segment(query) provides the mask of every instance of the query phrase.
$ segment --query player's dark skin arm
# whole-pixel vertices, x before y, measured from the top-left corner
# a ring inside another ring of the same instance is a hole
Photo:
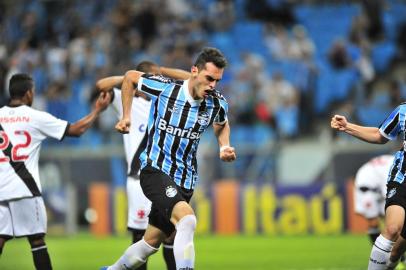
[[[95,103],[90,113],[81,119],[74,123],[69,125],[66,135],[72,137],[78,137],[82,135],[82,134],[90,128],[101,112],[106,109],[110,102],[111,96],[109,93],[101,93]]]

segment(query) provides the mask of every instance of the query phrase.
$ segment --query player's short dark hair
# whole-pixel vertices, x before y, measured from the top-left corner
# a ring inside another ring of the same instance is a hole
[[[9,82],[9,93],[11,98],[20,98],[24,96],[26,92],[33,89],[34,85],[33,78],[29,75],[24,73],[20,73],[12,76]]]
[[[140,62],[136,67],[136,70],[146,73],[150,73],[152,72],[152,68],[157,66],[158,65],[150,61],[144,61]]]
[[[202,69],[205,68],[205,64],[210,62],[214,64],[216,67],[221,68],[225,68],[227,65],[227,61],[223,54],[222,55],[221,51],[215,48],[211,47],[205,47],[199,54],[195,62],[194,67],[195,65],[198,69]]]

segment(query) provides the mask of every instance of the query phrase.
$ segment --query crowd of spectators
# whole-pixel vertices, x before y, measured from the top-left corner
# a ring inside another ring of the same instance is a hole
[[[386,40],[382,19],[384,7],[380,6],[378,12],[372,12],[375,7],[370,0],[369,6],[357,6],[361,11],[347,17],[350,23],[343,33],[335,33],[333,28],[321,28],[313,23],[314,16],[301,17],[299,10],[324,8],[326,4],[313,4],[301,6],[293,1],[271,0],[252,1],[246,0],[200,0],[196,1],[178,0],[142,0],[55,1],[26,0],[16,2],[3,0],[0,5],[0,85],[0,101],[4,105],[8,100],[7,81],[14,72],[28,72],[35,78],[37,101],[35,106],[69,120],[75,120],[89,110],[89,101],[96,80],[104,76],[122,74],[142,60],[150,60],[165,66],[188,69],[196,53],[204,46],[214,46],[222,49],[231,62],[220,85],[230,104],[230,119],[233,125],[248,126],[263,125],[273,131],[276,138],[294,139],[303,134],[311,134],[315,131],[310,124],[325,116],[333,106],[345,104],[352,101],[353,96],[348,92],[354,88],[366,92],[379,76],[374,65],[372,55],[375,44]],[[355,74],[338,98],[325,97],[326,91],[319,86],[323,78],[338,73],[343,70],[352,70]],[[392,83],[388,92],[391,102],[402,98],[403,83],[398,81]],[[253,39],[251,30],[246,34],[236,30],[239,23],[259,26],[260,37]],[[104,116],[97,128],[105,135],[112,132],[112,121]],[[404,39],[406,31],[399,22],[394,31],[399,40]],[[357,101],[360,106],[370,94],[358,95]],[[340,24],[341,17],[327,18],[333,25]],[[347,5],[358,5],[350,2],[342,4],[332,4],[331,9]],[[396,52],[405,52],[404,47],[398,45]],[[228,47],[219,46],[228,41]],[[231,33],[236,32],[237,40]],[[396,46],[396,39],[391,42]],[[214,41],[215,36],[221,38]]]

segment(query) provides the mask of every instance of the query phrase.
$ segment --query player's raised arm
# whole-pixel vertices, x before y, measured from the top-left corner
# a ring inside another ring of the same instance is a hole
[[[344,132],[350,135],[367,142],[377,144],[383,144],[389,140],[380,133],[379,128],[375,127],[367,127],[354,124],[347,121],[346,117],[339,115],[334,115],[331,120],[331,128]]]
[[[160,72],[163,76],[175,79],[182,80],[186,80],[190,78],[191,74],[190,72],[183,70],[174,68],[162,67],[163,66],[159,67],[159,69]]]
[[[94,105],[91,112],[87,115],[81,119],[74,123],[69,125],[66,135],[69,136],[73,137],[77,137],[81,136],[84,132],[90,128],[93,123],[102,111],[106,109],[109,104],[110,104],[111,95],[112,94],[103,92],[99,96]]]
[[[220,154],[219,152],[220,159],[226,162],[230,162],[235,160],[236,158],[235,148],[230,146],[230,127],[228,122],[227,120],[224,124],[220,124],[214,123],[213,126],[214,132],[219,144],[220,150]]]
[[[139,79],[143,73],[135,70],[131,70],[126,72],[121,88],[122,92],[122,97],[123,115],[122,119],[117,123],[115,127],[118,132],[123,133],[128,133],[131,122],[131,111],[132,101],[134,94],[134,92],[138,92],[135,86],[138,82]]]
[[[124,76],[111,76],[109,77],[103,78],[99,80],[96,82],[96,86],[97,90],[102,92],[111,91],[113,87],[121,86],[122,82],[123,84]]]

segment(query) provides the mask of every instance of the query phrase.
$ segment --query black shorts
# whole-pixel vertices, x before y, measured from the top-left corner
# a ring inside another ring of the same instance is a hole
[[[140,175],[140,183],[144,194],[152,203],[151,211],[149,217],[149,223],[162,231],[169,237],[175,230],[175,227],[170,221],[172,211],[175,204],[181,201],[189,202],[193,194],[193,190],[190,190],[179,187],[167,174],[149,165],[148,165],[142,169]]]
[[[405,211],[406,213],[406,187],[398,182],[390,181],[387,186],[387,190],[385,206],[385,210],[387,209],[386,208],[392,205],[397,205],[402,207]],[[405,218],[403,227],[401,232],[401,236],[406,239],[406,218]]]

